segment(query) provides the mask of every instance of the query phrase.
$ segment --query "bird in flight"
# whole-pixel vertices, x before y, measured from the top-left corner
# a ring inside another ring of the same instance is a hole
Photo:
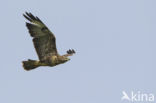
[[[57,65],[60,64],[64,63],[70,60],[68,57],[68,56],[72,56],[75,52],[73,49],[69,49],[66,54],[62,55],[59,55],[56,46],[56,39],[54,35],[46,26],[36,15],[36,17],[31,14],[32,13],[24,12],[26,13],[22,15],[30,22],[26,22],[26,27],[27,27],[30,34],[30,35],[33,39],[32,42],[33,40],[34,47],[37,53],[39,60],[33,60],[29,59],[26,61],[22,61],[24,69],[27,70],[31,70],[36,68],[40,66],[48,66],[52,67]]]

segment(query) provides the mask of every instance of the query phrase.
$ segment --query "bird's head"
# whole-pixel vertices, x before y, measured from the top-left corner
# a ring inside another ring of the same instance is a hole
[[[67,62],[68,61],[71,59],[67,57],[66,58],[65,56],[63,61]]]
[[[67,52],[68,53],[60,57],[62,58],[60,59],[61,61],[59,62],[64,63],[70,60],[68,57],[68,56],[72,56],[75,52],[73,49],[72,50],[68,50]]]
[[[70,60],[68,57],[64,56],[60,56],[59,59],[59,63],[64,63]]]

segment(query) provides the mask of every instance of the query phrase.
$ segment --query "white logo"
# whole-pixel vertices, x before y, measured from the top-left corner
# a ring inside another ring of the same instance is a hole
[[[131,91],[131,93],[129,93],[129,95],[124,91],[122,91],[123,96],[121,98],[122,102],[124,99],[125,101],[128,100],[126,101],[137,102],[144,102],[142,101],[149,102],[154,102],[154,94],[150,93],[149,94],[145,93],[141,93],[140,91],[136,91],[138,92]]]

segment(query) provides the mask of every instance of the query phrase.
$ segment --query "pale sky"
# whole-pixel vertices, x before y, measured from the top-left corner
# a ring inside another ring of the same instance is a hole
[[[123,90],[127,92],[134,91],[140,91],[143,93],[151,93],[156,94],[156,87],[155,83],[156,73],[156,0],[76,0],[24,0],[2,0],[0,3],[0,13],[1,11],[0,24],[1,29],[0,32],[1,37],[0,40],[0,55],[1,59],[0,78],[0,103],[127,103],[121,100]],[[73,48],[77,53],[73,56],[72,56],[70,61],[64,64],[59,65],[55,67],[40,67],[34,70],[28,72],[23,69],[21,61],[29,59],[38,60],[37,55],[33,46],[32,40],[25,25],[26,20],[22,15],[25,11],[30,12],[41,19],[55,35],[58,50],[60,54],[64,54],[68,49]]]

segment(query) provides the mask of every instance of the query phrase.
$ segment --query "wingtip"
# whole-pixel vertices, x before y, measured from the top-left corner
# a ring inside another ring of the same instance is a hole
[[[42,22],[40,23],[45,24],[36,16],[35,16],[30,12],[25,11],[25,13],[23,15],[25,18],[31,22],[35,20],[35,21]]]
[[[69,54],[75,54],[76,53],[74,49],[70,49],[66,52]]]
[[[27,12],[24,13],[29,16],[29,13]]]
[[[24,17],[31,22],[32,22],[32,19],[30,18],[24,14],[23,15]]]

